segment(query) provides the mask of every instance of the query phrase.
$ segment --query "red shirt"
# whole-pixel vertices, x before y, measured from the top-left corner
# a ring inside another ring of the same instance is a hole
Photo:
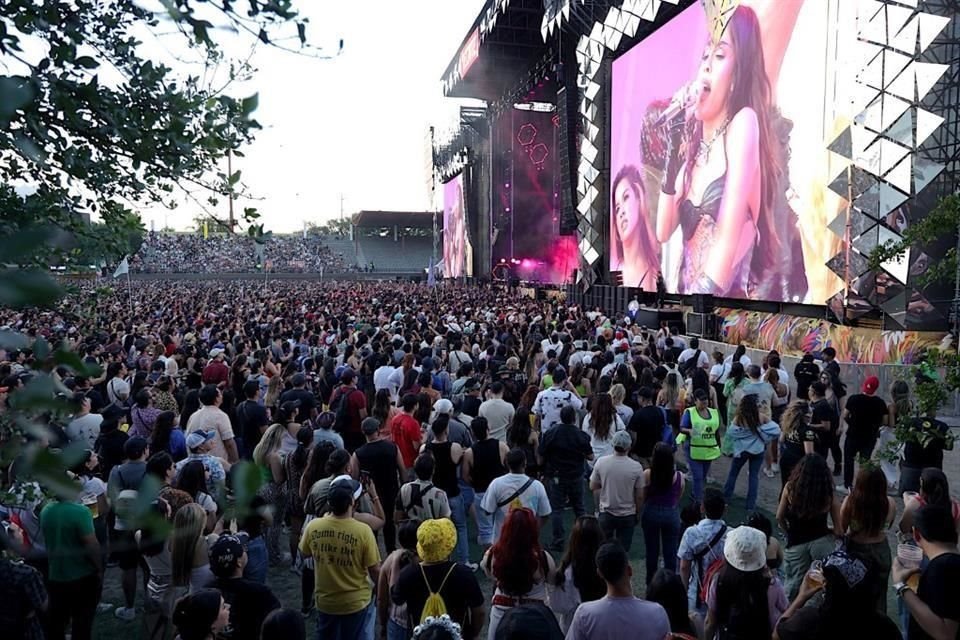
[[[228,380],[230,371],[228,367],[222,361],[215,361],[211,362],[203,369],[202,376],[202,382],[205,384],[211,384],[218,385],[222,383],[226,384]]]
[[[412,468],[417,455],[417,447],[422,437],[421,427],[418,421],[412,416],[406,413],[400,413],[392,421],[391,429],[393,440],[400,452],[403,460],[404,466],[408,468]]]
[[[333,394],[330,401],[331,406],[343,393],[349,393],[347,400],[347,409],[350,420],[349,433],[361,433],[361,422],[360,411],[366,409],[366,398],[363,392],[355,387],[340,386]]]

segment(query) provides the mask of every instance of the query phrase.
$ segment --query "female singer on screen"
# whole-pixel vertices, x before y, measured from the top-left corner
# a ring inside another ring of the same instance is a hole
[[[625,165],[617,174],[612,185],[611,225],[613,242],[613,271],[622,271],[624,286],[641,287],[649,291],[655,290],[657,276],[660,266],[660,256],[654,233],[651,227],[645,187],[639,170],[634,165]]]
[[[657,234],[659,242],[667,242],[679,224],[685,240],[679,275],[679,293],[708,293],[730,297],[748,297],[752,264],[756,273],[763,273],[763,265],[775,265],[780,247],[771,211],[777,180],[777,166],[771,147],[773,136],[770,125],[771,91],[765,67],[759,23],[753,10],[743,5],[735,10],[720,41],[706,45],[696,80],[682,89],[681,101],[693,105],[671,123],[670,150],[658,205]],[[681,143],[686,128],[685,157],[681,157]]]

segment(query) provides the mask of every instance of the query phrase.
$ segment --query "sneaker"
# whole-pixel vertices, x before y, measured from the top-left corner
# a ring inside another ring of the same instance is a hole
[[[102,602],[97,605],[97,614],[101,614],[110,611],[115,607],[109,603],[104,603]]]
[[[779,475],[781,470],[780,469],[780,465],[777,463],[773,463],[771,467],[771,471],[776,475]]]
[[[284,564],[291,564],[292,562],[292,555],[288,552],[283,552],[281,555],[281,563]]]
[[[114,613],[115,617],[119,619],[124,621],[129,622],[134,620],[136,616],[136,611],[134,607],[117,607]]]
[[[842,485],[837,485],[835,488],[835,492],[841,495],[845,495],[849,494],[850,490],[850,489]]]
[[[775,472],[770,468],[765,467],[761,470],[766,477],[771,478],[775,477]]]
[[[472,572],[476,572],[479,568],[479,563],[474,563],[468,562],[463,564]]]

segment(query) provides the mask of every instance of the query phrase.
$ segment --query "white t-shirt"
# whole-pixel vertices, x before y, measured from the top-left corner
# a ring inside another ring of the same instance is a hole
[[[716,364],[711,367],[709,372],[709,376],[712,382],[720,382],[721,378],[724,376],[725,368],[724,364]]]
[[[484,495],[480,506],[485,512],[493,515],[494,527],[492,542],[496,543],[499,537],[501,529],[510,505],[498,506],[502,502],[511,496],[531,479],[525,474],[508,473],[493,480]],[[522,506],[530,509],[539,517],[546,517],[552,513],[550,502],[543,484],[539,480],[534,480],[518,497]]]
[[[678,357],[678,364],[684,364],[689,358],[693,357],[697,350],[692,348],[688,348],[682,351]],[[701,349],[698,359],[698,367],[708,367],[710,359],[707,353]]]
[[[556,387],[552,387],[538,393],[533,405],[532,410],[540,419],[542,433],[548,430],[561,422],[560,414],[563,407],[569,405],[579,411],[583,406],[582,400],[574,393],[566,389]]]
[[[724,359],[723,368],[724,366],[723,374],[718,381],[721,383],[725,383],[731,370],[733,359],[733,355],[731,354]],[[744,368],[745,368],[751,364],[751,359],[746,355],[740,357],[740,362]]]
[[[501,441],[505,441],[505,434],[508,427],[512,421],[515,414],[515,410],[513,406],[501,398],[495,398],[484,401],[480,406],[478,412],[480,417],[484,417],[488,423],[488,433],[490,437],[496,438]]]
[[[596,435],[591,424],[591,414],[588,413],[583,419],[582,430],[590,435],[591,442],[594,458],[593,465],[602,457],[614,454],[613,441],[613,434],[617,432],[625,430],[625,426],[620,416],[614,413],[614,423],[613,427],[608,433],[606,439],[599,439]]]
[[[109,403],[114,403],[118,404],[124,402],[129,396],[131,388],[127,382],[121,378],[115,377],[108,381],[106,386],[108,399]]]

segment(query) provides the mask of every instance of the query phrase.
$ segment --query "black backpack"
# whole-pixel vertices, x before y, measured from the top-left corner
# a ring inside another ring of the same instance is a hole
[[[698,348],[694,354],[683,363],[680,367],[680,372],[684,377],[688,377],[696,368],[699,362],[699,358],[702,351]]]
[[[333,430],[338,433],[343,433],[349,430],[351,423],[349,408],[349,398],[356,390],[345,390],[345,386],[341,386],[335,391],[331,400],[330,411],[334,413],[335,417],[333,426]]]

